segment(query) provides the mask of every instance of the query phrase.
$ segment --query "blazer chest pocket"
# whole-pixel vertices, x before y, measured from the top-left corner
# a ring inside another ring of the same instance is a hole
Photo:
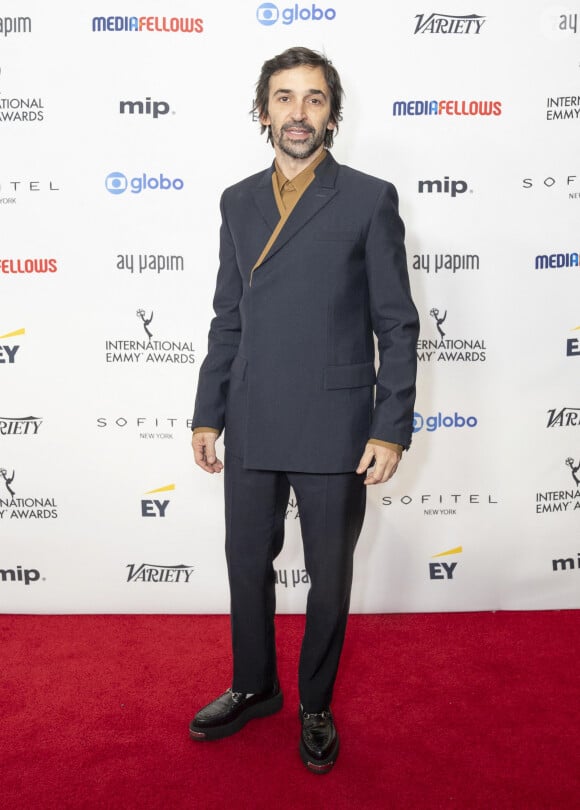
[[[376,374],[373,361],[372,362],[334,366],[327,366],[324,372],[324,388],[327,390],[373,386],[376,381]]]
[[[315,237],[317,240],[324,241],[332,241],[353,242],[357,240],[358,236],[358,231],[351,228],[338,229],[340,228],[334,228],[332,229],[322,229],[316,232]]]

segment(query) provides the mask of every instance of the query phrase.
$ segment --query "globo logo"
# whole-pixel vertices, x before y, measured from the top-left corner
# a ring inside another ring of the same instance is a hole
[[[455,411],[453,415],[443,415],[440,411],[435,415],[425,417],[418,412],[414,412],[413,425],[413,433],[417,433],[424,429],[428,432],[433,432],[443,428],[473,428],[477,426],[478,422],[477,418],[474,416],[463,417]]]
[[[184,181],[179,178],[172,179],[167,177],[162,173],[158,176],[149,176],[145,173],[140,176],[136,176],[129,179],[123,173],[117,172],[112,172],[105,178],[105,187],[111,194],[118,195],[123,193],[128,189],[134,194],[138,194],[145,190],[181,190],[184,185]]]
[[[335,19],[337,11],[333,8],[321,8],[314,3],[307,5],[302,5],[296,4],[280,9],[273,3],[267,2],[262,4],[257,8],[256,15],[258,22],[265,26],[273,26],[280,18],[283,25],[289,25],[298,20],[307,21],[331,21]]]

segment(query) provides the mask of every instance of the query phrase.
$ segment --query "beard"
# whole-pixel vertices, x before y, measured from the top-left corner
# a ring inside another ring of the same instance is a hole
[[[297,159],[304,159],[309,157],[316,152],[325,141],[326,128],[319,130],[318,131],[309,125],[305,124],[285,124],[280,130],[276,130],[272,126],[272,137],[275,145],[288,156]],[[285,133],[289,129],[299,129],[310,134],[306,140],[293,140]]]

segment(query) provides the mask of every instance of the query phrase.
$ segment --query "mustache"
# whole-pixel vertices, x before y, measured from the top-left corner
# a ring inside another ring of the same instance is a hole
[[[307,132],[311,134],[315,133],[315,129],[310,126],[302,124],[294,124],[290,123],[282,126],[282,132],[286,132],[289,129],[298,130],[303,132]]]

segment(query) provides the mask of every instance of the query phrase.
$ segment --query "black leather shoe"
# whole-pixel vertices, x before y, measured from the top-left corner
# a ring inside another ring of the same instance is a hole
[[[300,707],[299,714],[302,724],[302,730],[300,744],[300,752],[302,760],[308,769],[314,774],[327,774],[335,764],[339,750],[339,738],[330,709],[319,713],[307,713]]]
[[[191,722],[189,728],[190,737],[195,740],[203,741],[220,739],[238,732],[249,720],[274,714],[282,708],[283,702],[283,696],[277,683],[271,690],[246,697],[244,693],[233,692],[230,688],[222,695],[199,711]]]

